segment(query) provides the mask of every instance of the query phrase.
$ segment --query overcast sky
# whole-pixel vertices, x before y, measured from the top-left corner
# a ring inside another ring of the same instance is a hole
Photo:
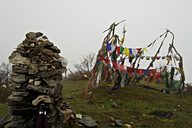
[[[0,53],[1,57],[0,62],[8,62],[8,57],[14,49],[25,37],[25,33],[32,31],[41,31],[53,42],[60,48],[62,52],[61,55],[69,59],[69,68],[73,68],[73,64],[78,63],[83,54],[92,53],[90,52],[97,53],[100,47],[105,34],[102,33],[111,23],[120,21],[126,18],[126,22],[118,26],[117,31],[120,36],[124,24],[127,29],[126,37],[124,46],[131,47],[144,47],[165,31],[165,27],[169,29],[175,34],[175,45],[178,50],[184,57],[184,69],[186,73],[186,82],[192,82],[192,59],[191,55],[192,43],[192,14],[191,16],[192,8],[192,0],[0,0],[0,44],[1,42]],[[167,54],[167,49],[169,41],[167,41],[167,45],[165,49]]]

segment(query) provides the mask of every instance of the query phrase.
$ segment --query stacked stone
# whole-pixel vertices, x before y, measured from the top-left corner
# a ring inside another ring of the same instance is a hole
[[[52,42],[50,42],[46,36],[39,32],[35,33],[36,32],[28,32],[26,36],[25,40],[17,46],[16,50],[13,52],[9,58],[10,63],[12,63],[11,87],[13,88],[12,94],[8,98],[8,104],[10,109],[11,117],[11,122],[9,125],[10,128],[28,128],[36,126],[36,120],[38,113],[39,109],[38,105],[42,102],[44,102],[47,109],[46,118],[48,123],[48,127],[52,128],[59,127],[63,127],[62,123],[66,123],[65,115],[66,109],[68,112],[68,119],[72,117],[72,111],[69,112],[70,108],[63,102],[62,95],[62,86],[61,82],[62,78],[62,73],[67,69],[62,64],[63,58],[59,55],[60,51]]]

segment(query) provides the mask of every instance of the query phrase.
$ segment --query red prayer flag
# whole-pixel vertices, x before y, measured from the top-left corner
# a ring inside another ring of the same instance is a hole
[[[119,55],[120,53],[120,47],[118,46],[116,46],[116,51]]]

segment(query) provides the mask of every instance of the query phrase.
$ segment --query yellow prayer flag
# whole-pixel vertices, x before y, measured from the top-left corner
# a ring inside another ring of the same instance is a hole
[[[124,51],[125,55],[128,56],[129,56],[130,53],[128,48],[125,48]]]
[[[147,47],[143,48],[143,51],[146,52],[147,52]]]

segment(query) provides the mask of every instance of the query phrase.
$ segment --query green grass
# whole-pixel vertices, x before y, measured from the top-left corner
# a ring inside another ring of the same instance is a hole
[[[8,108],[6,104],[4,104],[0,103],[0,118],[2,118],[5,114],[6,116],[7,111],[8,113]]]
[[[83,91],[88,81],[64,81],[64,87],[63,91],[64,93],[64,97],[73,97],[74,99],[65,98],[65,101],[69,103],[76,113],[86,114],[91,116],[99,122],[99,127],[103,128],[107,128],[109,127],[107,123],[109,117],[114,117],[114,118],[123,120],[124,123],[132,123],[132,127],[143,128],[145,127],[150,128],[186,128],[192,126],[192,96],[164,94],[156,91],[150,90],[135,86],[128,86],[119,90],[112,91],[107,87],[101,87],[96,90],[93,94],[93,104],[88,104],[86,100],[82,97]],[[168,111],[172,112],[177,116],[173,119],[163,119],[150,115],[150,113],[157,110]],[[118,106],[116,109],[112,106],[114,101]]]
[[[108,118],[113,117],[116,119],[121,119],[125,123],[131,123],[134,128],[188,128],[192,126],[192,96],[163,94],[163,93],[147,89],[142,88],[137,86],[127,86],[116,91],[112,91],[108,88],[110,87],[102,86],[93,93],[92,104],[87,103],[87,101],[83,97],[83,91],[88,81],[71,81],[65,80],[67,81],[63,81],[63,90],[64,100],[70,104],[75,113],[79,113],[91,116],[98,121],[99,128],[109,128],[108,123]],[[172,119],[164,119],[150,115],[150,113],[157,110],[168,111],[172,112],[177,116]],[[7,112],[7,106],[3,104],[0,104],[0,118]],[[118,105],[117,108],[112,107],[114,102]]]

